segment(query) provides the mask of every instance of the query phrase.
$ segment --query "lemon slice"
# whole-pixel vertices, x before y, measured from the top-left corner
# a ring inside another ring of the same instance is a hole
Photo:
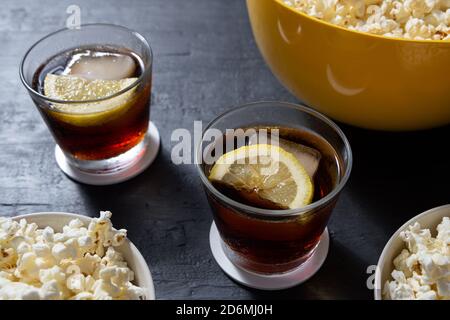
[[[238,192],[247,199],[255,199],[255,195],[264,200],[272,202],[282,208],[289,209],[299,208],[310,204],[313,198],[313,184],[308,174],[305,169],[301,164],[292,154],[277,146],[264,144],[256,144],[258,145],[245,146],[225,154],[220,157],[214,165],[209,176],[209,180],[232,188]]]
[[[44,94],[49,98],[67,101],[84,101],[100,99],[110,96],[124,89],[129,86],[137,80],[137,78],[129,78],[118,80],[89,80],[75,76],[47,74],[44,81]],[[56,112],[52,112],[52,115],[62,121],[75,125],[81,126],[98,125],[113,118],[117,117],[124,113],[134,102],[135,88],[113,98],[97,102],[58,104],[53,104],[52,107]]]

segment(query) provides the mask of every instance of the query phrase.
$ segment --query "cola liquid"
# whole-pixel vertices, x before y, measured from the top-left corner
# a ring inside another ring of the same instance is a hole
[[[233,263],[247,270],[266,274],[286,272],[295,268],[307,260],[318,244],[337,200],[337,196],[314,209],[298,215],[283,216],[283,208],[261,201],[253,202],[247,197],[242,197],[240,193],[232,188],[221,184],[213,183],[214,187],[222,194],[231,199],[248,206],[270,210],[273,214],[266,216],[233,205],[224,201],[205,188],[208,200],[212,208],[215,223],[221,235],[226,253]],[[318,202],[332,192],[341,178],[341,168],[343,163],[335,149],[322,137],[317,134],[307,130],[288,128],[276,128],[279,132],[279,137],[288,141],[312,148],[320,152],[321,158],[313,177],[314,193],[313,203]],[[205,176],[209,176],[212,166],[204,165]],[[225,141],[230,141],[229,137],[225,136],[217,143],[223,143],[225,149]],[[235,149],[241,145],[235,145]],[[274,128],[263,128],[269,130]]]
[[[75,71],[75,75],[91,80],[98,78],[105,80],[118,80],[122,78],[138,78],[136,84],[127,92],[113,98],[90,104],[82,103],[64,104],[64,109],[61,104],[51,102],[45,105],[40,101],[34,100],[40,106],[39,110],[58,144],[66,153],[79,160],[100,160],[112,158],[129,150],[141,142],[147,131],[149,122],[151,89],[151,71],[144,75],[144,64],[139,56],[128,49],[109,46],[93,46],[72,49],[60,53],[50,58],[38,68],[33,77],[33,89],[45,96],[44,83],[47,74],[63,75]],[[122,99],[121,103],[117,106],[117,99]],[[89,106],[93,106],[92,113]]]

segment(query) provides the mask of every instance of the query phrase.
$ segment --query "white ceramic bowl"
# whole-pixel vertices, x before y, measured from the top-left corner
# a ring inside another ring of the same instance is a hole
[[[382,300],[382,293],[385,282],[390,279],[391,272],[393,271],[393,259],[398,256],[403,248],[405,248],[405,243],[399,237],[400,233],[408,227],[416,222],[419,222],[422,228],[429,228],[433,236],[436,234],[436,227],[441,222],[443,217],[450,216],[450,204],[431,209],[420,214],[412,218],[403,225],[395,232],[386,245],[379,259],[377,266],[375,277],[375,285],[374,296],[376,300]]]
[[[119,252],[123,254],[123,256],[131,270],[133,270],[135,277],[134,283],[145,290],[146,300],[155,300],[155,294],[153,282],[151,274],[147,264],[142,255],[133,243],[127,239],[122,245],[117,248]],[[28,223],[36,223],[40,229],[49,226],[57,232],[61,232],[63,227],[68,224],[71,220],[78,218],[87,226],[92,219],[91,217],[70,213],[56,212],[42,212],[38,213],[34,213],[12,217],[13,220],[19,220],[23,218],[27,220]]]

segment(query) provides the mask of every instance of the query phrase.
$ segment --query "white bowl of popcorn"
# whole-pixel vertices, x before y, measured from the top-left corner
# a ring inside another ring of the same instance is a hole
[[[156,298],[151,274],[145,260],[139,251],[126,237],[126,230],[122,229],[118,230],[114,229],[111,222],[111,212],[103,211],[97,219],[71,213],[53,212],[36,213],[7,218],[0,218],[0,299],[53,300],[69,299],[78,300],[152,300]]]
[[[375,286],[374,295],[376,300],[450,300],[450,205],[444,205],[419,214],[407,222],[395,232],[386,245],[379,259],[375,276]]]

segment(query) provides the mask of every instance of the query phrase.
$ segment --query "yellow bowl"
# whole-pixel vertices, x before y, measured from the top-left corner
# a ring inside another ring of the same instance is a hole
[[[382,130],[413,130],[430,128],[450,124],[450,41],[420,41],[388,38],[349,30],[307,16],[276,0],[246,0],[254,36],[261,53],[275,75],[298,99],[337,120],[360,127]]]

